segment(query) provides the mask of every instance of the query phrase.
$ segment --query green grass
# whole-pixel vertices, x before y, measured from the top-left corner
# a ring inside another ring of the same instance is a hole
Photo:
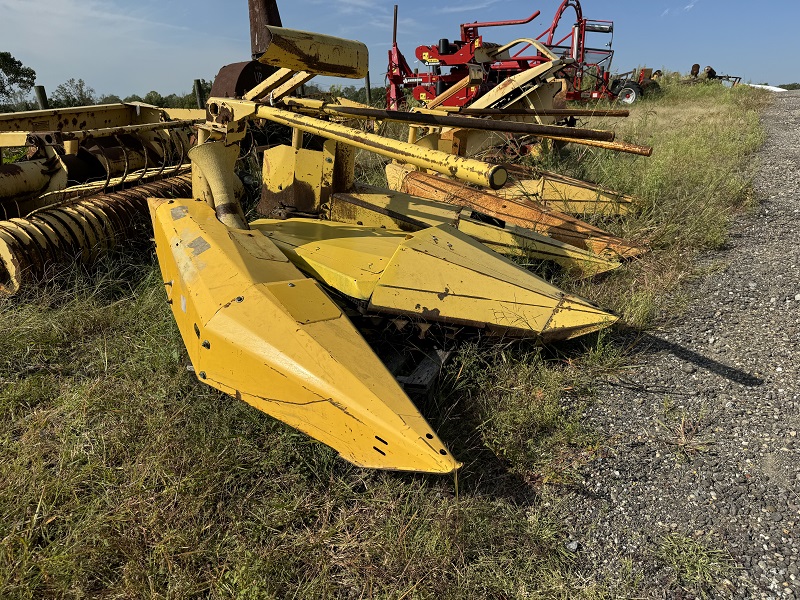
[[[200,384],[186,369],[187,360],[164,298],[158,270],[147,260],[118,256],[106,266],[88,274],[75,273],[23,299],[5,300],[0,305],[0,343],[4,349],[0,370],[0,481],[0,597],[314,598],[349,597],[461,598],[466,591],[472,597],[526,597],[523,590],[538,590],[544,578],[555,595],[572,580],[557,499],[547,502],[533,492],[523,502],[513,495],[525,485],[506,481],[504,491],[483,480],[486,458],[462,473],[458,501],[452,479],[363,471],[339,460],[334,452],[240,402]]]
[[[677,534],[671,534],[660,540],[656,553],[657,560],[670,569],[674,584],[695,597],[704,598],[710,597],[713,592],[726,591],[730,594],[732,585],[729,579],[734,571],[732,559],[728,553],[715,547],[713,541]]]
[[[647,158],[572,145],[563,152],[545,155],[541,160],[544,166],[641,198],[643,207],[637,214],[615,221],[597,223],[602,227],[625,238],[648,244],[652,251],[626,268],[611,274],[601,282],[588,281],[569,286],[571,290],[595,300],[617,312],[628,327],[641,328],[679,313],[683,306],[680,291],[680,283],[692,275],[692,262],[698,251],[721,249],[727,244],[728,228],[734,215],[753,206],[755,201],[751,183],[758,166],[752,156],[765,140],[758,116],[770,97],[768,93],[743,86],[732,89],[716,84],[689,86],[667,81],[660,96],[634,104],[628,119],[595,119],[588,122],[588,126],[615,129],[619,139],[653,146],[653,155]]]
[[[466,345],[447,368],[436,394],[420,408],[464,465],[456,488],[453,479],[360,470],[337,458],[333,451],[250,407],[202,385],[186,369],[187,359],[169,310],[158,271],[148,252],[118,254],[92,272],[70,271],[29,295],[0,302],[0,598],[608,598],[645,596],[651,579],[639,567],[611,557],[620,577],[599,585],[578,556],[564,550],[570,489],[579,482],[576,469],[602,450],[603,438],[583,424],[582,413],[593,400],[597,378],[625,367],[629,350],[612,331],[551,349],[520,343]],[[599,281],[563,283],[620,311],[628,326],[644,328],[675,311],[678,284],[691,274],[690,261],[699,250],[724,245],[729,218],[752,203],[750,154],[764,138],[756,119],[764,98],[756,92],[674,87],[657,100],[643,102],[620,128],[622,138],[655,145],[654,158],[643,159],[575,149],[558,158],[562,169],[644,197],[646,209],[637,217],[603,225],[618,233],[651,241],[652,254]],[[710,590],[727,571],[709,539],[694,548],[677,539],[654,543],[651,553],[674,573],[674,589]]]

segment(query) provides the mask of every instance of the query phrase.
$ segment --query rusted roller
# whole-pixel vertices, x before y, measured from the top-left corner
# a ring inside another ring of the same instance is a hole
[[[16,218],[0,222],[0,294],[11,295],[41,279],[54,264],[77,260],[87,265],[96,261],[102,254],[136,233],[138,224],[146,223],[147,197],[191,197],[191,175],[183,174],[155,182],[143,184],[128,190],[107,194],[100,194],[36,212],[27,218]]]

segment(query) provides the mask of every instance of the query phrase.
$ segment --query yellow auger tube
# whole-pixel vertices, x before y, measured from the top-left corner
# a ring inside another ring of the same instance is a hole
[[[323,137],[337,141],[384,156],[405,162],[418,167],[453,177],[461,181],[495,189],[502,187],[507,182],[507,171],[502,167],[429,149],[410,143],[387,138],[323,120],[264,105],[257,105],[254,117],[266,119]]]
[[[460,467],[403,391],[350,322],[316,282],[303,276],[266,236],[257,231],[230,229],[218,221],[212,208],[202,200],[149,200],[158,258],[171,308],[198,379],[243,401],[336,449],[344,459],[363,467],[434,473],[451,473]]]
[[[570,339],[611,325],[618,319],[581,298],[566,293],[506,259],[448,225],[433,227],[411,234],[395,231],[311,219],[265,220],[252,221],[251,227],[267,235],[285,255],[303,271],[347,296],[367,303],[370,310],[425,320],[472,326],[507,335],[539,337],[548,340]]]

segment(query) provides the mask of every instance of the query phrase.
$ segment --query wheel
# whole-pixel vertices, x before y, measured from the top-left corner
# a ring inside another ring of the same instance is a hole
[[[632,104],[642,97],[642,89],[637,83],[627,83],[619,92],[617,99],[620,103],[627,104]]]
[[[662,92],[660,85],[655,80],[651,79],[644,79],[641,84],[642,92],[644,97],[652,97],[657,96]]]

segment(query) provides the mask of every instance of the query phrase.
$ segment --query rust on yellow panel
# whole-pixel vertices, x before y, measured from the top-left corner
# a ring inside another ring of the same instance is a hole
[[[574,275],[580,277],[589,277],[618,268],[622,264],[617,260],[601,256],[540,234],[528,229],[508,224],[490,224],[468,218],[472,211],[462,207],[416,197],[399,192],[367,191],[369,192],[335,193],[328,203],[326,216],[332,220],[374,227],[415,231],[430,226],[449,224],[495,251],[508,256],[523,256],[538,260],[554,262]]]
[[[0,132],[37,131],[69,131],[102,129],[156,122],[161,121],[162,109],[157,107],[139,103],[123,104],[114,104],[30,111],[0,114]]]
[[[402,181],[399,191],[426,198],[469,208],[482,214],[511,224],[523,227],[598,254],[626,258],[638,256],[648,251],[645,247],[612,235],[586,222],[566,214],[547,208],[536,202],[525,200],[502,199],[489,192],[474,189],[452,180],[409,169],[403,165],[389,163],[386,168],[387,172],[394,171],[389,181]]]
[[[341,293],[368,304],[369,310],[406,316],[417,319],[467,325],[512,335],[541,337],[548,340],[567,339],[606,327],[614,323],[616,318],[583,299],[570,295],[497,254],[448,225],[427,228],[413,233],[309,219],[257,220],[250,225],[268,236],[300,269]]]
[[[272,241],[258,231],[230,229],[218,221],[211,206],[201,200],[149,200],[157,252],[168,300],[198,379],[253,406],[334,448],[347,460],[363,467],[439,473],[450,473],[460,466],[346,317],[314,280],[309,280],[278,251]]]
[[[265,38],[264,53],[257,58],[261,63],[295,71],[305,71],[312,74],[337,77],[364,78],[368,71],[368,50],[364,43],[317,33],[313,33],[268,25],[263,33]]]

